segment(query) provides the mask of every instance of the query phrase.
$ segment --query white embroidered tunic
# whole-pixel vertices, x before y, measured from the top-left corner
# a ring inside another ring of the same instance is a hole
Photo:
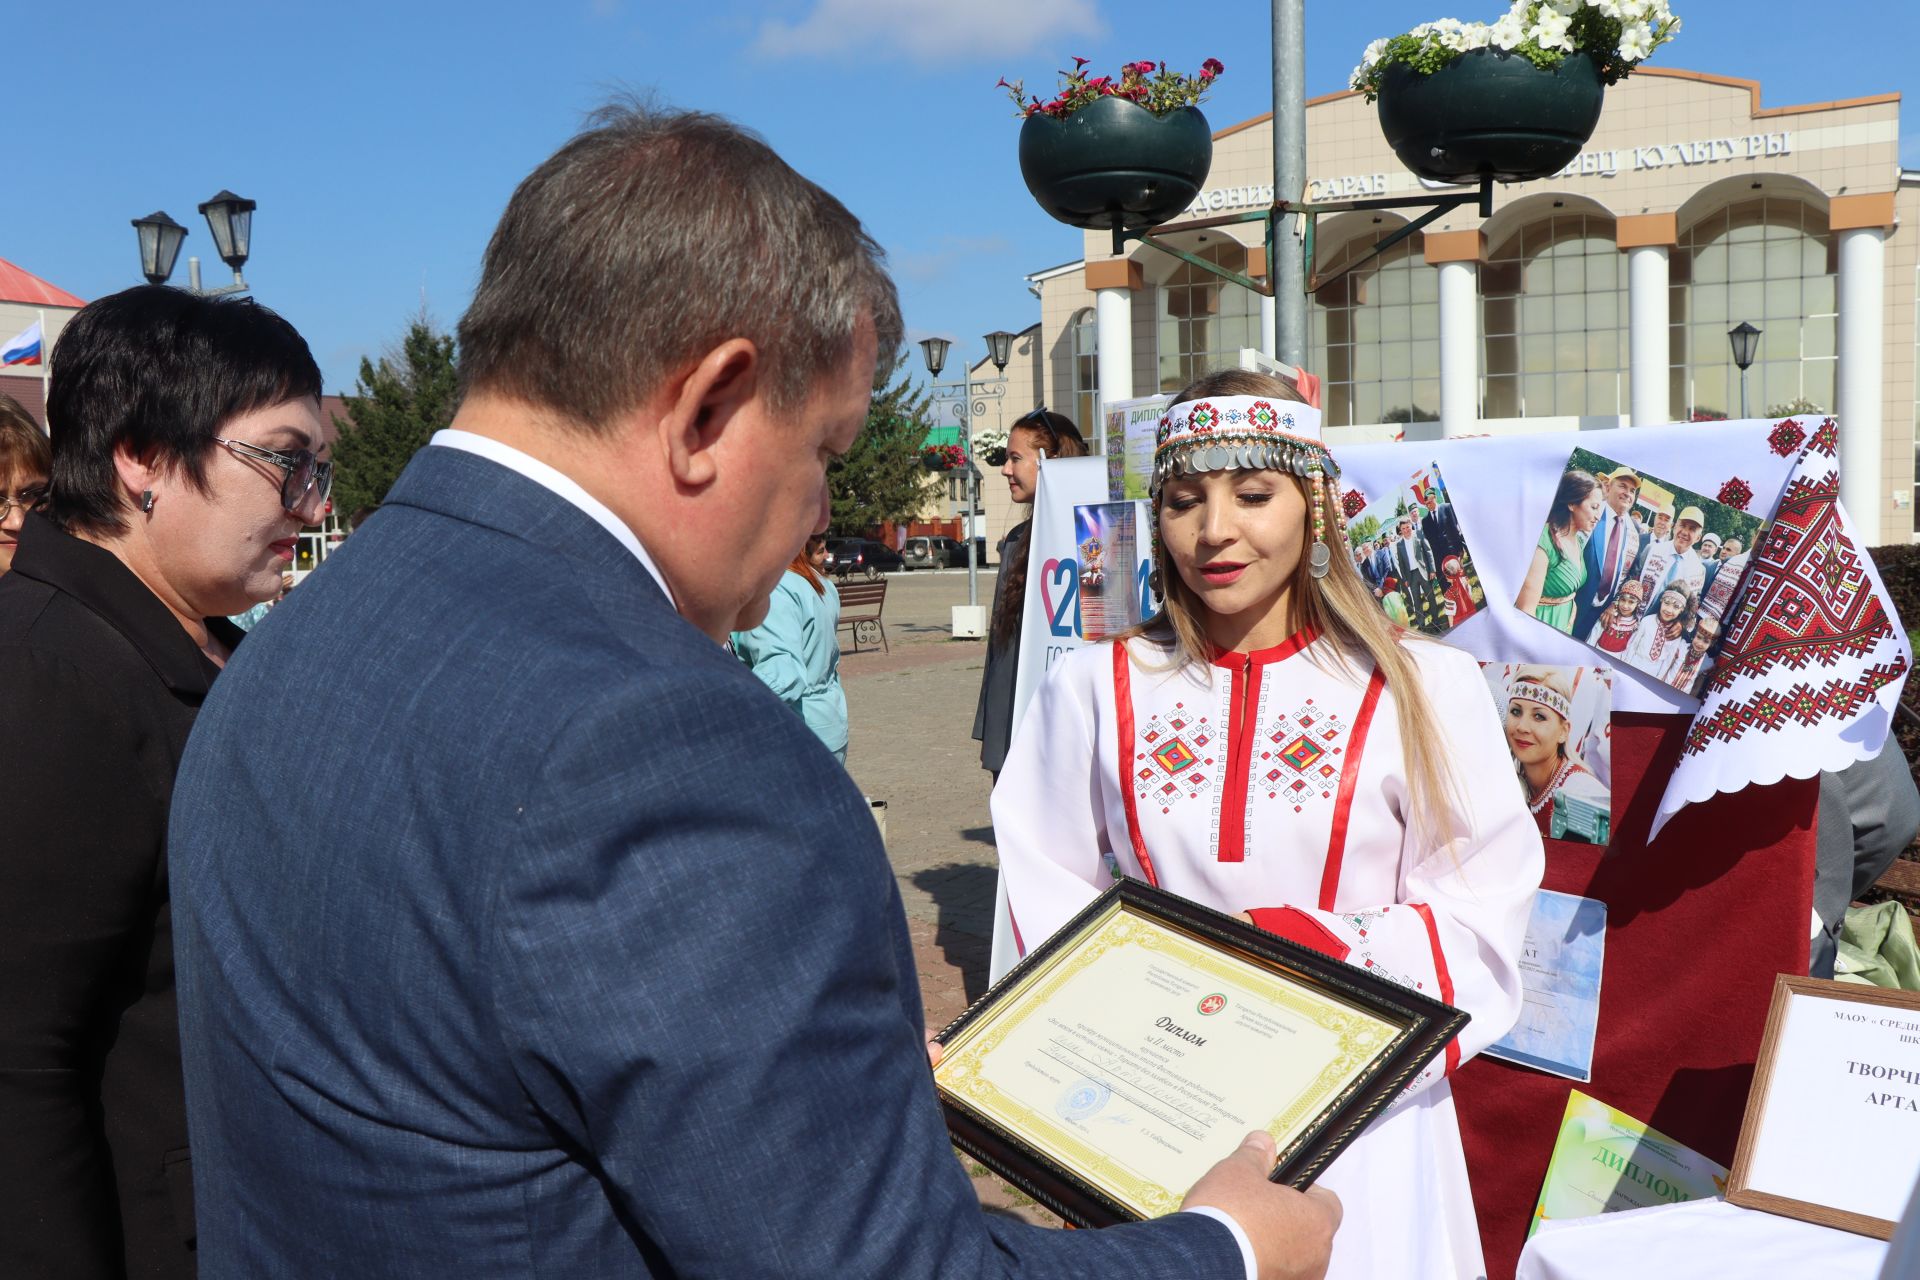
[[[1409,824],[1410,793],[1393,695],[1365,658],[1342,667],[1332,643],[1305,632],[1268,651],[1222,655],[1206,670],[1162,670],[1167,651],[1141,639],[1090,646],[1061,658],[1025,712],[991,802],[1009,913],[1023,953],[1040,943],[1122,873],[1302,938],[1274,909],[1297,911],[1350,949],[1346,960],[1465,1010],[1473,1020],[1400,1100],[1322,1175],[1346,1206],[1330,1277],[1478,1276],[1482,1259],[1446,1073],[1509,1031],[1521,1007],[1519,961],[1529,910],[1543,871],[1543,845],[1516,785],[1499,720],[1476,660],[1443,644],[1408,638],[1461,792],[1451,848],[1420,851]]]

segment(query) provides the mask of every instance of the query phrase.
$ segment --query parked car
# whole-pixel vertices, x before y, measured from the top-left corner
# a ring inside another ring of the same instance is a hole
[[[840,579],[859,573],[870,580],[879,578],[883,572],[905,568],[903,557],[897,552],[881,543],[869,539],[849,538],[829,538],[826,545],[830,555],[830,570]]]

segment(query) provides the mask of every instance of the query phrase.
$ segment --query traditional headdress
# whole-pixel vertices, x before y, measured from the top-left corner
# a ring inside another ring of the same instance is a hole
[[[1571,692],[1559,686],[1564,682],[1558,673],[1540,667],[1522,666],[1516,670],[1507,690],[1508,699],[1530,701],[1554,711],[1565,721],[1572,721]]]
[[[1320,410],[1291,400],[1227,394],[1173,405],[1159,421],[1150,490],[1155,503],[1168,479],[1221,470],[1272,469],[1309,479],[1314,534],[1308,569],[1317,578],[1328,573],[1331,556],[1327,543],[1327,502],[1323,497],[1324,482],[1337,478],[1340,471],[1321,438],[1322,418]]]

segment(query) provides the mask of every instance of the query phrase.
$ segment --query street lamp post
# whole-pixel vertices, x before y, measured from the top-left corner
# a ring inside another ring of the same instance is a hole
[[[235,272],[233,284],[203,290],[198,257],[189,257],[189,291],[209,297],[246,293],[251,289],[242,276],[242,269],[250,255],[251,217],[258,204],[224,189],[197,208],[205,218],[219,257]],[[187,229],[162,211],[131,222],[137,232],[142,274],[150,284],[164,284],[170,278]]]
[[[965,530],[968,559],[968,600],[966,620],[963,626],[958,607],[955,611],[955,636],[983,637],[985,630],[978,599],[978,550],[977,536],[980,489],[980,478],[972,447],[971,422],[975,415],[985,412],[985,399],[1005,396],[1006,378],[976,381],[966,376],[955,382],[943,384],[938,381],[952,343],[945,338],[927,338],[920,343],[933,390],[959,388],[960,395],[952,405],[961,425],[962,455],[966,470],[967,514]],[[1015,334],[997,330],[984,336],[997,373],[1004,375]]]
[[[1728,333],[1732,349],[1733,358],[1740,371],[1741,419],[1749,417],[1747,372],[1756,357],[1758,341],[1763,331],[1748,322],[1743,321]]]

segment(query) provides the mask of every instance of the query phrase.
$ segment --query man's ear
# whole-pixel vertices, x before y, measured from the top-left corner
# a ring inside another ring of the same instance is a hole
[[[712,484],[719,466],[714,450],[728,428],[736,423],[742,410],[756,398],[765,363],[753,341],[733,337],[710,350],[680,380],[660,424],[660,440],[667,466],[676,486],[698,490]]]

